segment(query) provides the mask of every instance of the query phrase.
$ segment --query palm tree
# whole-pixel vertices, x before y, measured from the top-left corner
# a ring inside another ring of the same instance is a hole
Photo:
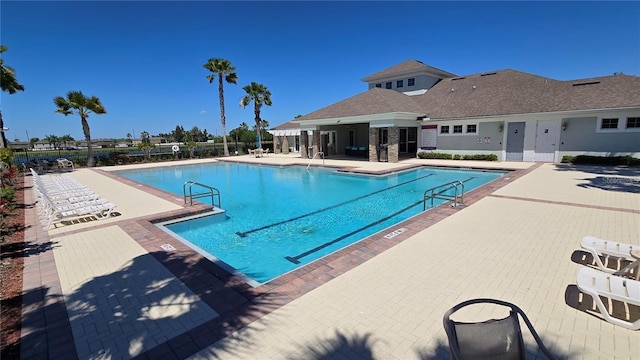
[[[257,147],[261,147],[260,127],[261,123],[260,112],[262,105],[272,106],[271,94],[267,87],[262,84],[251,82],[251,84],[243,87],[243,89],[247,94],[241,99],[240,104],[243,108],[250,104],[253,100],[254,103],[255,125],[258,130],[257,133]]]
[[[269,120],[262,119],[261,122],[260,126],[261,136],[263,136],[263,140],[268,140],[267,138],[267,134],[266,132],[270,125],[268,121]]]
[[[45,137],[45,140],[51,145],[52,149],[52,150],[56,150],[58,147],[59,142],[60,144],[60,138],[55,135],[52,134]]]
[[[231,65],[229,60],[217,58],[213,58],[208,60],[209,61],[202,66],[213,73],[207,76],[207,80],[212,83],[217,74],[218,77],[218,85],[221,120],[221,125],[223,138],[224,156],[229,156],[229,152],[227,144],[226,131],[226,121],[224,103],[224,98],[223,79],[228,83],[236,84],[238,77],[235,72],[235,67]]]
[[[65,151],[67,148],[67,144],[72,142],[76,140],[69,134],[67,134],[62,136],[58,139],[64,144]]]
[[[91,141],[91,137],[89,125],[87,119],[92,112],[99,115],[102,114],[106,114],[106,110],[100,101],[96,96],[86,97],[79,91],[69,91],[66,98],[59,96],[54,98],[54,104],[59,108],[55,111],[66,116],[70,115],[76,112],[80,115],[84,134],[87,145],[88,155],[87,166],[91,167],[95,166],[95,161]]]
[[[157,146],[151,142],[149,133],[145,131],[142,131],[140,135],[141,139],[140,143],[138,145],[138,149],[145,151],[147,154],[147,159],[151,161],[151,150]]]
[[[12,95],[18,91],[24,91],[24,86],[18,83],[15,75],[15,71],[13,68],[4,65],[4,60],[0,57],[0,86],[3,92],[7,92]],[[0,148],[4,148],[7,146],[7,142],[4,131],[4,124],[1,111],[0,112]],[[0,45],[0,55],[8,49],[8,47],[4,45]]]

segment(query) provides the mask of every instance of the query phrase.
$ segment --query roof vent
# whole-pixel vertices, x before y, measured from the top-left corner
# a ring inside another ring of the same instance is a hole
[[[592,82],[577,83],[572,85],[573,86],[580,86],[591,85],[598,84],[601,82],[599,81],[594,81]]]
[[[495,75],[496,73],[497,72],[493,72],[489,73],[485,73],[480,75],[480,76],[484,76]]]
[[[457,78],[453,78],[450,80],[454,81],[458,80],[465,79],[465,77],[459,77]]]

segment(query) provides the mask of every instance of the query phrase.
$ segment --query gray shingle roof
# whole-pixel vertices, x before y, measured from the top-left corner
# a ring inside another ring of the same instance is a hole
[[[290,121],[272,128],[269,130],[282,130],[297,129],[301,126],[298,124]],[[297,120],[299,118],[297,118],[293,120]]]
[[[634,76],[618,75],[568,81],[561,81],[508,69],[488,73],[476,74],[457,78],[443,79],[417,100],[423,107],[430,117],[438,119],[547,112],[615,108],[619,107],[640,106],[640,78]]]
[[[402,74],[402,73],[423,71],[425,72],[439,74],[444,77],[457,76],[453,74],[431,66],[425,64],[417,60],[408,60],[401,63],[363,78],[362,81],[366,82],[370,82],[375,80],[379,78],[391,77],[397,74]]]
[[[419,104],[414,101],[414,98],[393,90],[378,88],[372,88],[365,92],[356,95],[301,117],[294,120],[301,121],[315,119],[333,118],[368,115],[398,112],[411,112],[419,114],[425,113],[423,109]]]
[[[443,79],[424,94],[416,96],[409,96],[397,91],[379,88],[374,88],[296,119],[298,121],[368,115],[396,112],[411,112],[419,114],[427,114],[433,119],[465,118],[504,115],[633,107],[640,108],[640,76],[618,75],[563,81],[553,79],[510,69],[500,70]],[[428,66],[414,60],[409,60],[370,76],[385,76],[391,73],[423,68]]]

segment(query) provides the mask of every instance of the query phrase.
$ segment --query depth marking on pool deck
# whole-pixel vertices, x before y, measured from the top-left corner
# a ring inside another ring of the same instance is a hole
[[[399,210],[394,213],[384,217],[378,220],[337,238],[295,256],[285,256],[285,259],[295,264],[300,264],[299,258],[300,259],[347,238],[369,228],[379,224],[396,216],[408,210],[413,207],[423,203],[423,200],[419,200]],[[461,182],[465,183],[475,178],[476,177],[471,177]],[[440,194],[445,192],[447,190],[442,190]],[[399,234],[393,235],[395,236]]]
[[[170,244],[164,244],[160,246],[162,247],[161,248],[166,251],[169,252],[176,250],[175,247],[174,247]]]
[[[400,228],[384,236],[384,238],[389,239],[390,239],[407,231],[407,229],[405,228]]]
[[[270,224],[257,228],[242,232],[239,231],[235,233],[242,237],[246,237],[248,234],[280,225],[297,220],[317,214],[338,207],[346,205],[354,201],[360,200],[367,197],[401,186],[423,179],[430,176],[432,176],[435,174],[429,174],[424,176],[391,186],[391,187],[381,189],[371,193],[357,197],[356,198],[321,209],[305,214],[278,222]]]

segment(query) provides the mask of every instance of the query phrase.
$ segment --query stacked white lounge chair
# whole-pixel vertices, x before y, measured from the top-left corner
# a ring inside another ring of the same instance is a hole
[[[73,178],[64,176],[54,176],[48,175],[40,176],[35,170],[31,169],[36,197],[39,215],[42,226],[46,230],[64,221],[70,221],[88,217],[94,217],[98,219],[103,219],[109,217],[116,206],[102,197]]]
[[[599,312],[609,322],[633,330],[640,330],[640,319],[631,317],[629,313],[623,318],[614,315],[609,308],[609,301],[603,302],[602,298],[606,298],[619,301],[628,305],[640,306],[640,280],[639,282],[640,259],[634,259],[630,252],[639,250],[640,246],[602,239],[591,236],[585,236],[581,242],[581,247],[593,255],[596,267],[582,267],[577,274],[577,285],[580,291],[591,296]],[[618,270],[605,265],[617,265]]]

